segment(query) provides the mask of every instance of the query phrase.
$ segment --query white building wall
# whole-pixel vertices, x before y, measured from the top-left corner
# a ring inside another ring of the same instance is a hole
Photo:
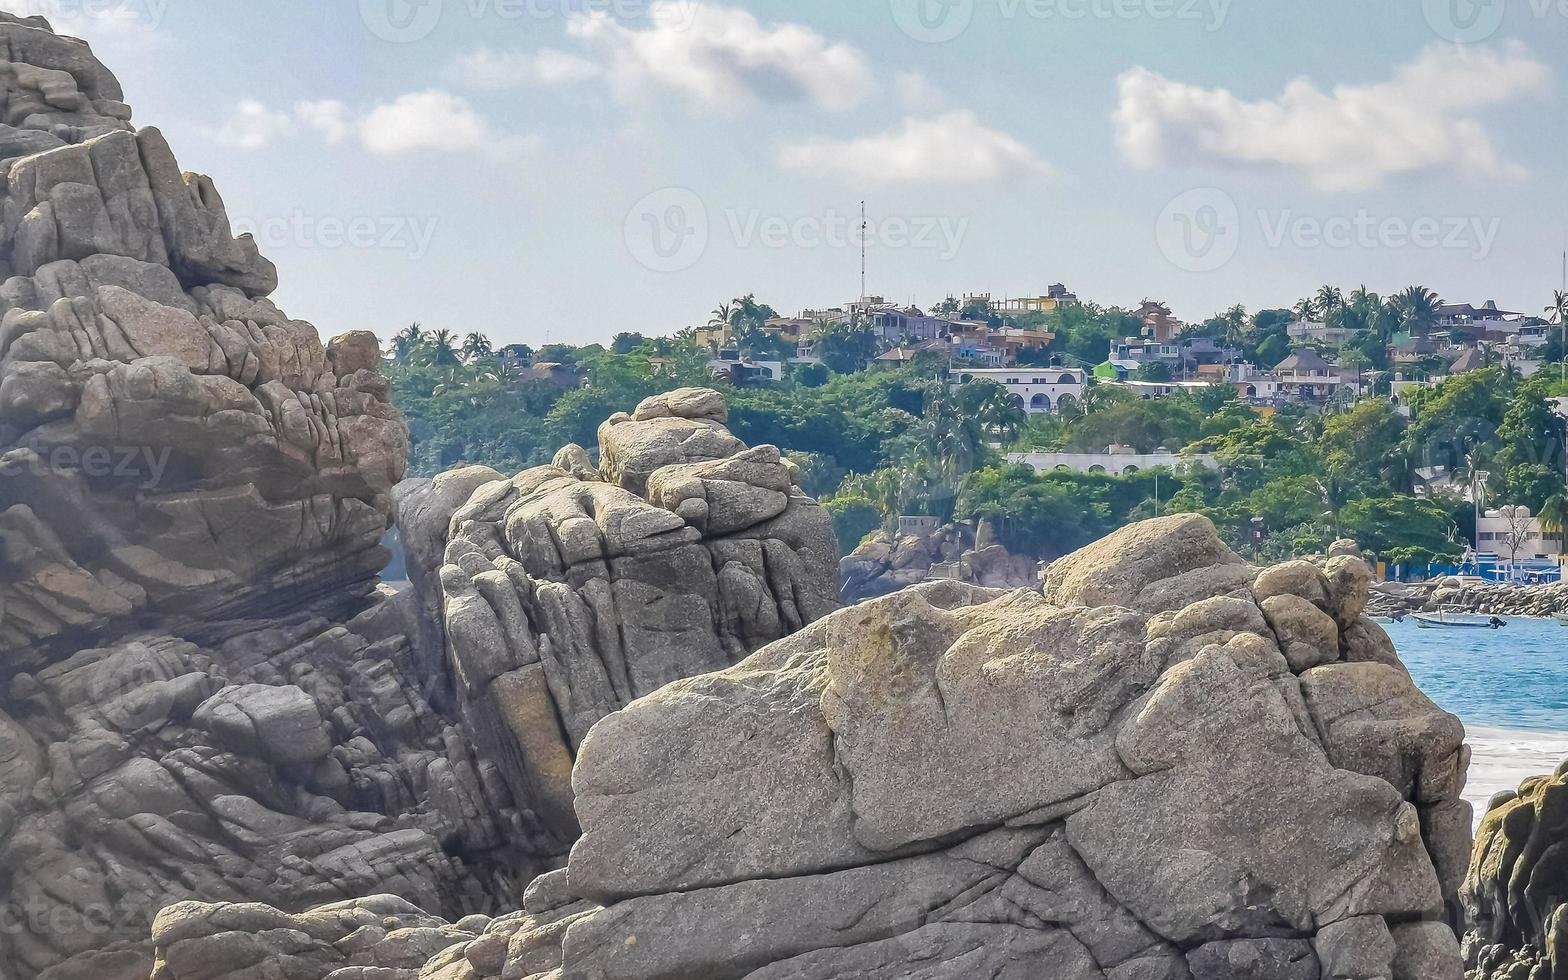
[[[1061,401],[1064,396],[1081,404],[1087,384],[1085,371],[1056,367],[1013,367],[958,370],[954,372],[952,387],[956,388],[967,380],[990,381],[1003,387],[1021,400],[1026,410],[1032,414],[1061,414]],[[1071,379],[1070,383],[1064,383],[1064,379]]]
[[[1032,452],[1008,454],[1009,463],[1030,465],[1038,474],[1063,469],[1087,473],[1105,473],[1113,475],[1123,475],[1159,467],[1174,468],[1190,463],[1212,470],[1218,470],[1219,464],[1213,455],[1197,455],[1185,456],[1171,452],[1161,452],[1140,454],[1130,452],[1068,453]]]

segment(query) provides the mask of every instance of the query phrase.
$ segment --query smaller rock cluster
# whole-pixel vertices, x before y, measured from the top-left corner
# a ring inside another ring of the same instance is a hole
[[[966,525],[951,525],[916,534],[880,530],[868,535],[852,553],[840,561],[841,597],[845,603],[853,603],[888,594],[933,579],[961,581],[989,588],[1038,587],[1040,563],[1028,556],[1011,554],[1004,546],[994,541],[988,524],[982,523],[977,532]]]
[[[1511,584],[1463,584],[1457,579],[1450,578],[1438,581],[1427,603],[1427,608],[1458,607],[1484,614],[1546,618],[1568,611],[1568,583],[1531,586]]]
[[[1462,948],[1470,980],[1557,980],[1568,975],[1568,765],[1567,761],[1552,774],[1530,777],[1516,791],[1502,791],[1491,799],[1476,838],[1471,865],[1461,893],[1470,927]]]

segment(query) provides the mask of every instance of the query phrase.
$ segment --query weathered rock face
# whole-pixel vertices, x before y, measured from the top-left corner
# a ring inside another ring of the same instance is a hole
[[[1010,554],[1004,546],[993,542],[984,525],[978,535],[965,526],[951,526],[920,534],[897,534],[887,531],[876,531],[840,562],[841,595],[846,604],[886,595],[932,579],[956,580],[991,588],[1032,588],[1038,585],[1039,562],[1027,556]]]
[[[835,547],[830,516],[799,490],[793,470],[773,446],[748,449],[724,428],[724,402],[716,391],[685,389],[646,400],[633,415],[617,415],[599,429],[601,468],[592,468],[583,449],[569,445],[551,465],[478,485],[452,516],[438,580],[449,662],[463,716],[501,767],[514,793],[555,830],[563,854],[577,835],[571,781],[573,757],[590,728],[605,715],[680,678],[722,669],[836,609]],[[435,485],[405,502],[428,510],[426,525],[445,511],[429,502],[445,488]],[[430,536],[415,529],[410,536],[421,543]]]
[[[1528,778],[1516,792],[1502,792],[1493,797],[1480,825],[1462,895],[1470,929],[1464,940],[1465,963],[1473,980],[1551,980],[1568,975],[1568,793],[1568,766],[1567,762],[1554,773]]]
[[[498,901],[513,903],[541,864],[523,846],[545,832],[514,806],[498,767],[480,757],[464,730],[431,706],[410,645],[410,605],[375,591],[393,486],[403,473],[407,437],[380,375],[377,339],[352,333],[323,346],[314,326],[288,317],[265,298],[277,275],[248,238],[235,238],[211,181],[182,171],[156,129],[134,130],[118,84],[82,41],[55,35],[43,19],[0,16],[0,174],[0,691],[0,959],[8,976],[143,978],[153,962],[147,928],[158,908],[186,899],[262,901],[293,908],[388,891],[450,915]]]
[[[583,832],[566,869],[539,878],[516,916],[424,926],[439,951],[419,976],[556,980],[812,980],[999,977],[1020,980],[1458,980],[1461,965],[1451,921],[1469,839],[1468,810],[1459,797],[1467,762],[1461,725],[1418,694],[1379,628],[1360,616],[1368,574],[1348,556],[1256,572],[1231,555],[1203,519],[1181,517],[1134,526],[1050,568],[1053,597],[934,582],[840,611],[720,672],[678,681],[601,720],[582,743],[573,779]],[[284,923],[267,911],[182,906],[158,920],[159,980],[195,980],[269,950],[290,956],[298,977],[357,976],[414,980],[417,956],[394,962],[413,942],[355,928],[368,915],[342,907]]]
[[[157,129],[133,130],[118,85],[82,42],[52,35],[41,20],[0,20],[7,57],[0,78],[8,105],[0,142],[5,180],[0,245],[0,466],[7,494],[0,502],[0,653],[11,661],[35,658],[57,638],[99,634],[154,615],[198,621],[254,611],[264,582],[266,601],[277,609],[370,579],[385,558],[377,542],[406,459],[406,436],[377,371],[379,347],[371,334],[351,334],[324,347],[311,324],[290,319],[265,298],[277,274],[248,237],[232,237],[222,202],[208,178],[182,172]]]

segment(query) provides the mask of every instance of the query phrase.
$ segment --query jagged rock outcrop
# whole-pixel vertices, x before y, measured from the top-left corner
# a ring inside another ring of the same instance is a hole
[[[683,389],[643,401],[632,415],[618,414],[599,428],[599,468],[582,448],[568,445],[551,464],[487,482],[468,470],[404,496],[405,511],[423,513],[411,533],[412,568],[430,563],[429,525],[442,523],[447,509],[434,503],[458,481],[476,484],[469,499],[450,514],[442,565],[432,576],[421,566],[420,579],[438,578],[448,661],[462,715],[505,774],[513,791],[555,831],[562,857],[577,835],[572,789],[572,760],[589,729],[605,715],[680,678],[724,668],[838,608],[834,576],[836,550],[830,515],[799,489],[794,469],[773,446],[747,448],[724,427],[725,403],[715,390]]]
[[[469,497],[500,474],[470,469],[397,492],[414,587],[395,597],[375,583],[407,449],[406,429],[389,400],[375,336],[353,332],[324,345],[312,324],[289,318],[268,299],[278,275],[249,237],[234,237],[213,182],[182,171],[158,130],[133,128],[119,85],[83,41],[55,35],[43,18],[0,18],[0,521],[0,892],[5,896],[0,958],[7,976],[141,980],[152,966],[149,926],[160,908],[186,901],[261,903],[291,910],[384,893],[447,917],[517,906],[533,877],[560,864],[576,833],[568,790],[572,750],[597,716],[686,673],[723,667],[832,609],[832,532],[771,449],[746,450],[724,429],[711,392],[675,392],[609,424],[603,443],[608,482],[595,482],[582,450],[564,451],[558,470],[523,475],[480,501]]]
[[[190,905],[168,910],[156,925],[160,980],[240,976],[267,951],[289,957],[290,976],[568,980],[817,980],[986,977],[1067,980],[1458,980],[1455,900],[1469,846],[1469,809],[1460,798],[1468,757],[1460,724],[1417,692],[1382,631],[1362,616],[1369,571],[1351,555],[1257,571],[1234,557],[1203,518],[1177,517],[1135,525],[1050,567],[1045,595],[936,581],[837,612],[726,670],[675,682],[598,722],[581,745],[573,780],[583,833],[566,868],[537,879],[518,914],[445,926],[402,909],[383,922],[351,905],[285,921],[269,911]],[[420,967],[414,938],[444,947]]]
[[[1464,958],[1470,980],[1553,980],[1568,975],[1568,762],[1555,772],[1526,779],[1517,792],[1507,791],[1494,795],[1478,830],[1470,867],[1462,892],[1470,930],[1464,938]]]
[[[267,299],[277,275],[248,237],[234,237],[212,181],[181,170],[157,129],[134,129],[118,83],[82,41],[55,35],[43,19],[0,15],[0,661],[0,972],[17,977],[143,979],[153,963],[148,928],[159,908],[185,899],[259,901],[295,908],[385,891],[447,914],[520,899],[524,884],[545,866],[518,844],[545,832],[514,805],[503,776],[455,720],[432,707],[408,635],[415,632],[410,604],[376,590],[394,485],[404,473],[406,430],[388,398],[375,336],[354,332],[324,345],[311,324],[289,318]]]
[[[897,533],[885,530],[873,532],[840,562],[841,597],[846,604],[889,594],[932,579],[947,579],[993,588],[1038,587],[1040,563],[1028,556],[1011,554],[1004,546],[994,541],[989,526],[983,522],[977,532],[962,524],[936,528],[917,533]]]

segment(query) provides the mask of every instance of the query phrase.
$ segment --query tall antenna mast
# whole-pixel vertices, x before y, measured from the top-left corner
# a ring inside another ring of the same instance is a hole
[[[867,285],[866,234],[868,226],[864,199],[861,203],[861,285],[860,293],[863,303],[868,296]]]

